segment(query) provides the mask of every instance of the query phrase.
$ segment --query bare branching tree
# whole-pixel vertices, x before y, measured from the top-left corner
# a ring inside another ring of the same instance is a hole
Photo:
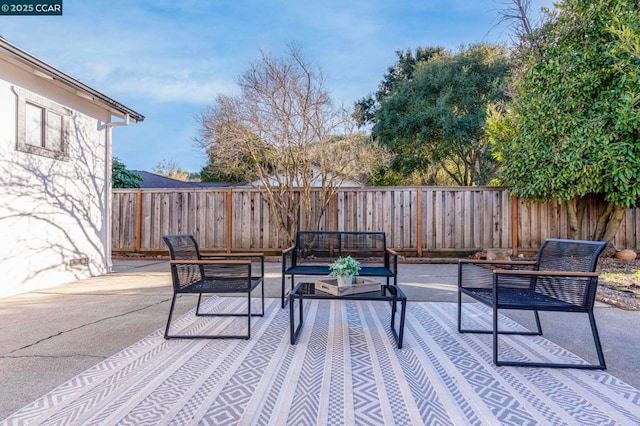
[[[498,3],[502,6],[498,11],[500,18],[499,23],[506,23],[510,30],[512,36],[516,41],[520,41],[531,36],[533,32],[533,27],[530,18],[531,0],[505,0]]]
[[[497,25],[506,24],[509,32],[516,47],[515,52],[516,54],[533,50],[538,51],[541,43],[540,35],[537,30],[540,28],[554,16],[554,12],[544,7],[540,8],[540,14],[534,14],[533,11],[535,0],[500,0],[498,11],[499,19]],[[537,15],[537,19],[533,17]]]
[[[275,58],[263,52],[259,62],[252,65],[239,79],[240,95],[219,95],[213,106],[201,115],[197,143],[208,152],[211,166],[219,170],[230,171],[243,167],[246,177],[263,190],[284,239],[291,241],[299,225],[299,217],[303,213],[309,229],[318,229],[322,215],[332,197],[346,180],[359,179],[384,161],[384,153],[365,136],[354,132],[355,126],[350,115],[342,109],[334,107],[324,84],[322,73],[305,61],[298,48],[290,46],[285,58]],[[314,213],[311,199],[311,191],[318,191]]]

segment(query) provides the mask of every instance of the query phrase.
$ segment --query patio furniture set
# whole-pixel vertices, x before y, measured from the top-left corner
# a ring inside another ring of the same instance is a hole
[[[593,312],[598,276],[595,270],[598,259],[607,243],[574,240],[548,239],[540,247],[536,261],[496,261],[460,259],[458,263],[458,333],[487,333],[493,335],[493,361],[495,365],[561,368],[602,369],[606,366]],[[297,231],[294,246],[284,249],[282,256],[281,307],[289,300],[290,344],[297,343],[304,321],[304,300],[363,300],[389,302],[391,311],[390,327],[398,348],[402,350],[407,303],[407,297],[397,283],[398,254],[387,246],[384,232]],[[163,236],[171,255],[170,263],[174,293],[165,330],[165,338],[209,338],[251,338],[251,317],[264,315],[264,255],[260,253],[212,253],[200,252],[196,239],[189,233]],[[582,313],[588,315],[598,358],[598,364],[538,362],[499,359],[499,335],[508,334],[542,335],[539,311],[552,311]],[[242,316],[247,318],[247,334],[170,334],[172,319],[176,298],[180,294],[198,294],[195,316]],[[379,277],[385,280],[373,291],[349,294],[326,290],[327,280],[321,278],[313,282],[305,281],[295,283],[295,276],[312,276],[325,277],[330,274],[329,262],[349,255],[362,261],[359,275],[363,277]],[[247,309],[245,313],[201,312],[200,307],[203,294],[232,294],[247,294]],[[484,330],[463,328],[463,294],[492,309],[492,328]],[[533,311],[536,327],[535,331],[508,331],[500,329],[499,310],[516,310]],[[251,294],[260,286],[261,312],[252,312]],[[285,282],[287,275],[291,280],[291,290],[285,294]]]

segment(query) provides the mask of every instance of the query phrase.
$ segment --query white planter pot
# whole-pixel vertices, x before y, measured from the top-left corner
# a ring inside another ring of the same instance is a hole
[[[338,286],[340,287],[352,285],[353,280],[353,276],[338,276],[337,279]]]

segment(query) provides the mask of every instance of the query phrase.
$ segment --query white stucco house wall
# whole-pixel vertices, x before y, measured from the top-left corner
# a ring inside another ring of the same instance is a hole
[[[111,270],[111,142],[112,126],[143,121],[145,117],[0,38],[0,297],[55,286],[78,279],[103,274]]]

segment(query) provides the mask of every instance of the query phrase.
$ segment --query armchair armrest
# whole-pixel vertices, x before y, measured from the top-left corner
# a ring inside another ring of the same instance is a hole
[[[288,254],[297,247],[294,245],[295,246],[291,246],[286,249],[285,248],[282,252],[282,255]]]

